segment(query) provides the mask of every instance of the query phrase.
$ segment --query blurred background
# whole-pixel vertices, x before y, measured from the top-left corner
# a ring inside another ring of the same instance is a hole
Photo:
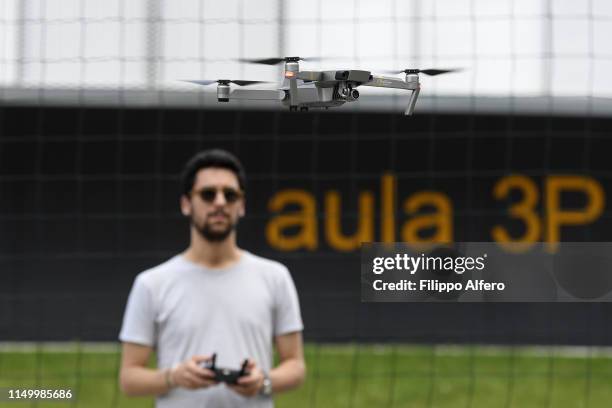
[[[360,302],[359,249],[361,241],[448,239],[455,241],[496,241],[491,230],[500,225],[517,241],[611,241],[612,219],[607,203],[597,216],[563,221],[564,212],[584,213],[594,199],[585,186],[595,182],[607,196],[612,190],[611,138],[612,86],[612,3],[605,1],[518,0],[424,1],[184,1],[2,0],[0,14],[0,387],[71,388],[77,396],[72,402],[31,402],[31,406],[74,406],[89,407],[152,406],[151,399],[129,400],[121,396],[116,383],[119,358],[117,338],[126,298],[135,275],[183,250],[188,243],[188,227],[178,210],[178,174],[184,162],[200,149],[220,147],[238,154],[248,170],[247,215],[238,232],[241,247],[288,264],[298,288],[304,315],[308,380],[302,389],[278,398],[278,406],[331,407],[389,406],[402,407],[605,407],[612,397],[612,308],[595,294],[584,297],[589,303],[418,303],[377,304]],[[322,62],[302,62],[301,69],[352,69],[461,68],[460,72],[437,77],[421,76],[422,91],[413,117],[402,116],[409,95],[387,90],[363,89],[360,101],[327,111],[289,113],[276,104],[251,102],[218,104],[214,87],[198,87],[180,80],[225,78],[278,81],[282,68],[239,63],[236,59],[293,56],[322,57]],[[529,196],[530,224],[510,209]],[[419,218],[442,213],[444,222],[417,226]],[[286,215],[299,215],[301,222],[282,227]],[[503,185],[513,186],[506,195],[493,193]],[[363,204],[363,196],[372,196],[373,208]],[[560,181],[561,188],[553,191],[551,180]],[[382,227],[392,217],[393,231]]]

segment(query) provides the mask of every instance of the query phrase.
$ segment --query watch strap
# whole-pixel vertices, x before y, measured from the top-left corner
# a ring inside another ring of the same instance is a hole
[[[272,394],[272,383],[270,378],[268,374],[264,372],[264,379],[262,385],[260,389],[260,395],[267,396],[271,396]]]

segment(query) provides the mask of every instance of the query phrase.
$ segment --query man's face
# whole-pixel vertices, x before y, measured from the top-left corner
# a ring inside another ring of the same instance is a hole
[[[244,199],[236,176],[232,171],[221,168],[208,168],[197,171],[190,197],[183,196],[181,200],[181,210],[184,215],[190,217],[191,223],[198,232],[207,240],[213,242],[220,242],[225,240],[232,232],[236,228],[239,218],[244,215]]]

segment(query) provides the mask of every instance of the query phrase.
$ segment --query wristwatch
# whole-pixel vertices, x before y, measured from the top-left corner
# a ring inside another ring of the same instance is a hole
[[[268,374],[264,373],[264,377],[262,385],[259,392],[261,396],[262,395],[267,397],[272,395],[272,383],[270,378]]]

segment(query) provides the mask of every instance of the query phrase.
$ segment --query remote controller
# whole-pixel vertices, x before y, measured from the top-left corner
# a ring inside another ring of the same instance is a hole
[[[245,359],[240,369],[236,370],[227,368],[216,367],[216,358],[217,354],[214,353],[211,359],[203,364],[203,367],[212,370],[215,374],[215,381],[222,382],[230,384],[237,384],[237,380],[241,377],[246,375],[249,373],[245,370],[248,364],[248,359]]]

